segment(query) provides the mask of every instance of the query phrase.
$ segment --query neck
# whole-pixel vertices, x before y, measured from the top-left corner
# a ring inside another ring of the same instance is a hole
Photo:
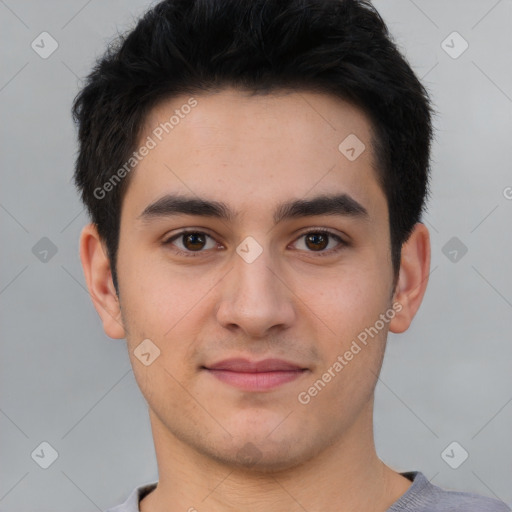
[[[259,472],[227,466],[197,451],[171,434],[150,410],[150,414],[159,472],[159,482],[157,488],[142,500],[140,506],[141,512],[151,512],[198,511],[206,509],[212,512],[238,512],[250,506],[251,512],[270,512],[316,510],[343,512],[358,510],[371,510],[377,512],[385,512],[410,486],[411,482],[385,465],[376,455],[373,436],[372,403],[342,438],[315,457],[289,469],[275,472]]]

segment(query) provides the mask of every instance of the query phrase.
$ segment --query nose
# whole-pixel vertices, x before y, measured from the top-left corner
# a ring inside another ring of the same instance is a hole
[[[233,268],[223,280],[217,313],[217,320],[225,328],[232,330],[240,330],[247,338],[262,338],[278,330],[286,329],[292,325],[296,316],[293,300],[294,295],[282,270],[268,250],[264,250],[254,261],[249,263],[236,253],[233,258]]]

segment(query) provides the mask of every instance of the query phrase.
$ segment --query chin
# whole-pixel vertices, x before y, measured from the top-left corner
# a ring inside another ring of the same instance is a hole
[[[291,436],[285,439],[282,432],[279,439],[270,440],[266,429],[264,434],[256,435],[252,431],[243,436],[237,435],[236,442],[232,439],[224,446],[225,450],[221,451],[218,444],[214,452],[207,454],[222,464],[252,473],[275,473],[289,470],[307,462],[315,456],[316,450],[312,447],[307,447],[302,440]]]

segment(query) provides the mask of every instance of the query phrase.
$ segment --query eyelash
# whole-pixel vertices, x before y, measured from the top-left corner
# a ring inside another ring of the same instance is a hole
[[[301,234],[295,241],[299,240],[301,238],[310,234],[318,234],[327,235],[333,238],[339,242],[339,244],[336,248],[325,251],[320,251],[316,253],[313,251],[307,251],[322,257],[322,256],[331,255],[340,251],[349,244],[338,235],[324,228],[315,228]],[[204,231],[196,230],[183,230],[164,241],[163,244],[172,246],[173,241],[187,234],[203,234],[213,239],[213,237]],[[172,250],[178,255],[188,257],[197,257],[206,251],[184,251],[173,246]]]

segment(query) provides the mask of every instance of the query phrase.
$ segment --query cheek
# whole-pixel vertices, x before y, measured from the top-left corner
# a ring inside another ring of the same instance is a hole
[[[219,280],[212,275],[189,276],[178,267],[173,268],[148,258],[143,264],[135,265],[126,264],[120,277],[123,281],[123,288],[121,292],[121,305],[123,312],[123,318],[128,328],[127,339],[133,364],[136,368],[141,365],[134,358],[133,352],[143,340],[150,339],[161,351],[156,362],[175,376],[186,377],[185,373],[190,368],[182,366],[183,361],[191,361],[194,348],[193,340],[198,339],[202,327],[207,320],[201,316],[205,313],[206,297]]]
[[[317,407],[319,411],[328,407],[340,422],[354,414],[372,395],[382,361],[389,322],[381,322],[380,315],[386,312],[389,306],[387,299],[388,290],[370,269],[360,273],[353,272],[344,279],[331,280],[329,289],[320,290],[317,285],[312,285],[311,290],[312,297],[317,292],[312,309],[325,323],[329,328],[322,327],[322,322],[316,322],[320,327],[316,335],[323,355],[322,362],[308,383],[309,387],[303,389],[305,400],[311,399],[312,407]]]
[[[164,415],[170,412],[187,398],[183,391],[183,387],[188,388],[196,370],[193,354],[195,347],[193,340],[197,339],[198,330],[201,324],[194,315],[193,305],[198,302],[190,294],[184,293],[184,297],[169,292],[165,283],[161,280],[152,284],[148,281],[140,284],[134,280],[132,293],[128,295],[123,311],[129,326],[127,337],[129,355],[136,380],[143,396],[154,409]]]
[[[366,266],[362,267],[348,266],[334,270],[331,274],[320,279],[301,279],[300,285],[301,290],[297,293],[311,311],[318,319],[323,321],[326,327],[325,332],[336,336],[342,344],[348,342],[362,330],[374,324],[380,314],[385,312],[388,305],[389,293],[388,284],[374,267]]]
[[[123,285],[121,293],[125,308],[129,313],[129,322],[136,327],[147,329],[146,336],[162,337],[202,298],[215,283],[214,279],[202,274],[201,275],[188,273],[185,268],[165,262],[163,257],[151,257],[151,255],[134,256],[126,260],[119,270],[119,278]]]

